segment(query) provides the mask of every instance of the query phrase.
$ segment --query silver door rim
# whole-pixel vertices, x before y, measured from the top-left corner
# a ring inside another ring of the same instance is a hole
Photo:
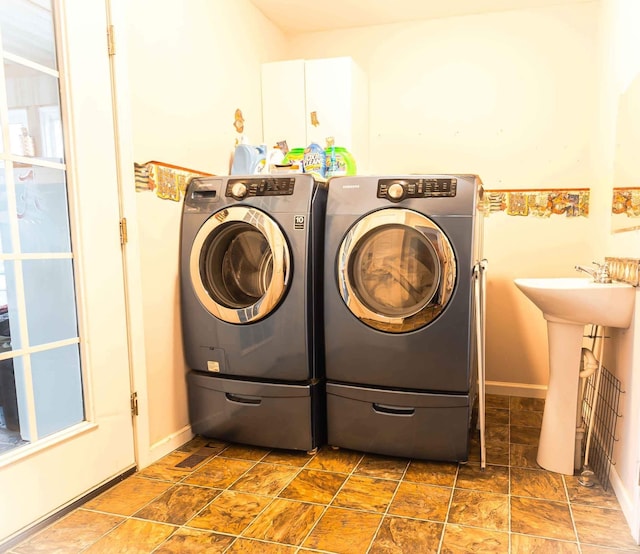
[[[291,267],[290,252],[285,236],[276,222],[265,213],[255,208],[244,206],[232,206],[215,213],[205,221],[195,237],[190,251],[189,269],[192,286],[196,296],[209,313],[226,322],[240,324],[252,323],[264,318],[279,304],[288,287]],[[219,303],[210,295],[203,282],[200,272],[200,262],[203,246],[209,237],[220,227],[235,222],[244,223],[253,227],[263,235],[273,255],[273,267],[271,281],[264,295],[255,303],[243,308],[232,308]]]
[[[336,266],[339,292],[348,309],[357,317],[370,327],[392,333],[408,332],[427,325],[443,311],[452,296],[456,279],[456,268],[455,255],[450,242],[440,227],[425,215],[405,208],[385,208],[368,214],[353,225],[342,240],[338,253]],[[393,317],[375,312],[366,304],[361,301],[352,284],[349,274],[349,261],[363,238],[374,230],[389,226],[404,226],[421,233],[431,245],[430,238],[423,229],[436,230],[440,239],[439,249],[435,249],[437,254],[437,262],[440,266],[439,282],[434,292],[419,309],[404,316]],[[434,316],[426,322],[422,315],[428,308]]]

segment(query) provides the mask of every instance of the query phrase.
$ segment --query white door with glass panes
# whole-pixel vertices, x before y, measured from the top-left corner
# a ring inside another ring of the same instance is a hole
[[[109,61],[106,36],[107,10],[104,0],[2,0],[0,7],[0,127],[0,422],[0,543],[38,521],[134,466],[134,443],[130,404],[130,384],[122,256],[119,233],[119,201]]]

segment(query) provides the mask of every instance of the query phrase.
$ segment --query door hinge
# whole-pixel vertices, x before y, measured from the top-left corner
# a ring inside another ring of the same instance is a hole
[[[115,42],[115,36],[114,25],[109,25],[107,28],[108,55],[111,56],[115,55],[116,51]]]
[[[128,242],[127,221],[125,217],[123,217],[120,221],[120,240],[122,245],[126,244]]]
[[[134,416],[138,416],[138,401],[137,392],[133,392],[131,395],[130,399],[131,405],[131,415]]]

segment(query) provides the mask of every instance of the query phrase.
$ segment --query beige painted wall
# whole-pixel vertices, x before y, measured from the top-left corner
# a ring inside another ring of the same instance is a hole
[[[592,187],[592,212],[589,218],[554,217],[543,219],[492,214],[485,223],[485,255],[489,259],[487,379],[521,386],[532,394],[540,394],[547,382],[546,324],[535,307],[518,292],[511,280],[520,276],[574,276],[573,265],[612,255],[634,255],[626,250],[637,243],[626,233],[617,240],[608,240],[609,196],[607,166],[600,154],[603,144],[601,98],[598,60],[600,56],[600,2],[497,13],[303,35],[286,39],[245,0],[235,2],[194,0],[187,3],[159,2],[151,12],[142,0],[131,1],[128,34],[134,153],[136,161],[158,160],[220,174],[226,173],[235,135],[232,112],[242,107],[249,139],[260,137],[260,64],[265,61],[350,55],[368,72],[371,119],[371,173],[412,172],[478,172],[488,189],[570,187]],[[146,362],[148,374],[151,443],[161,440],[188,424],[178,301],[178,236],[181,205],[145,193],[136,195],[140,240]]]
[[[592,139],[596,122],[597,92],[597,2],[576,5],[494,13],[298,36],[291,41],[290,51],[303,58],[352,55],[369,74],[371,173],[405,172],[472,172],[480,175],[487,189],[598,187],[592,176]],[[593,192],[595,204],[590,218],[567,218],[561,215],[543,219],[492,214],[485,223],[485,254],[489,262],[488,285],[487,380],[532,385],[531,395],[548,382],[546,325],[538,310],[512,285],[514,277],[572,276],[576,262],[586,264],[605,255],[599,243],[603,224],[598,191]]]
[[[485,255],[489,259],[487,379],[520,386],[532,394],[542,393],[547,380],[546,326],[539,312],[512,284],[518,276],[572,276],[575,263],[588,263],[605,255],[640,257],[640,230],[610,236],[610,191],[613,174],[635,175],[632,159],[612,146],[635,136],[624,116],[638,81],[638,54],[620,62],[620,53],[636,47],[633,11],[636,0],[604,0],[587,3],[301,35],[287,39],[245,0],[195,0],[176,2],[134,0],[126,3],[133,148],[136,162],[157,160],[220,174],[226,173],[234,140],[233,111],[242,108],[250,141],[261,137],[260,63],[285,59],[352,56],[369,75],[371,173],[414,172],[478,172],[488,189],[592,187],[591,217],[538,219],[492,214],[485,223]],[[178,238],[181,205],[144,193],[136,195],[144,344],[147,370],[150,444],[165,440],[188,425],[178,298]],[[633,329],[614,333],[618,344],[612,365],[628,388],[618,453],[623,503],[628,499],[628,513],[637,518],[637,436],[640,388],[632,371],[640,357],[640,333]]]
[[[281,33],[245,0],[191,0],[184,2],[157,0],[151,4],[142,0],[130,0],[127,4],[127,48],[134,159],[140,163],[154,160],[217,174],[226,174],[236,135],[233,125],[235,108],[242,109],[245,120],[245,133],[249,139],[261,136],[260,64],[280,54],[285,48]],[[180,323],[178,273],[180,224],[182,203],[160,199],[148,192],[136,194],[137,220],[143,312],[144,344],[147,372],[147,393],[150,446],[166,439],[188,426],[185,373]]]

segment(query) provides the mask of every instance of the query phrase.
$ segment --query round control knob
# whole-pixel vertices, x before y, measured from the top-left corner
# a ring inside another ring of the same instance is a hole
[[[405,192],[404,187],[398,183],[394,183],[388,187],[387,194],[388,197],[393,200],[399,200],[404,196]]]
[[[239,199],[245,197],[247,193],[247,187],[243,182],[238,182],[233,184],[231,189],[231,193],[234,197]]]

